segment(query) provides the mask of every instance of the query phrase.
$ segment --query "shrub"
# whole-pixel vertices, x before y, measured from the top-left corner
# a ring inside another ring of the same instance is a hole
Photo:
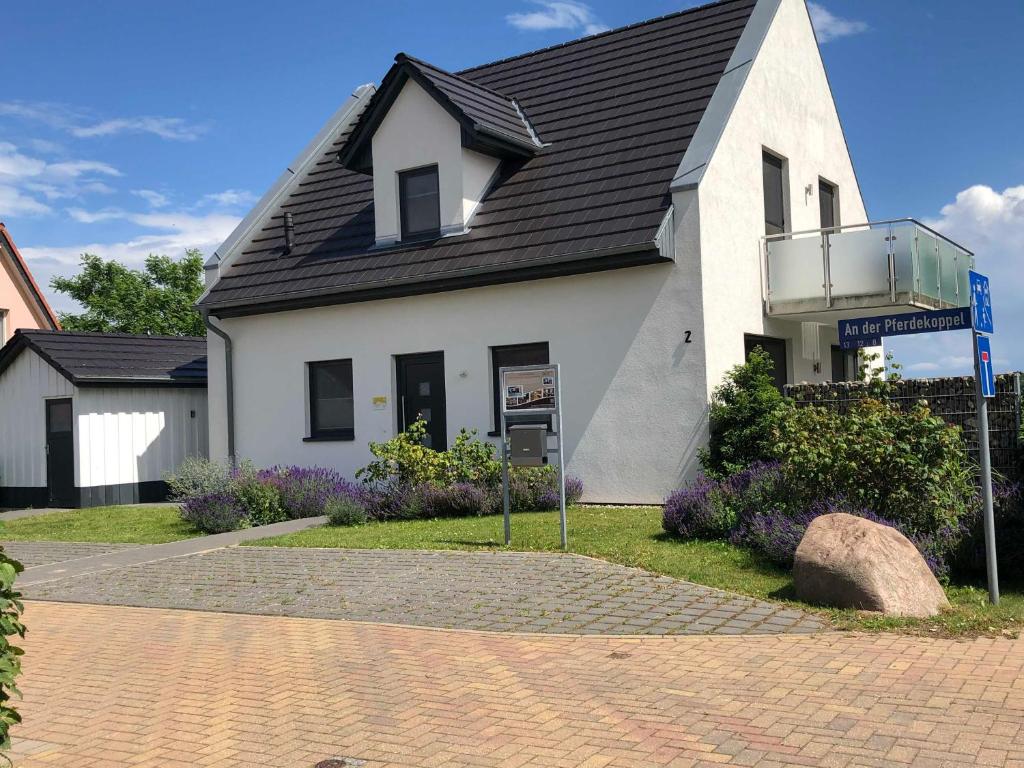
[[[366,508],[370,519],[381,521],[415,519],[424,517],[423,508],[423,499],[418,487],[399,483],[377,484],[366,492]]]
[[[192,497],[186,500],[181,507],[181,517],[198,529],[208,533],[220,533],[235,530],[245,526],[248,522],[247,510],[232,493],[216,492]]]
[[[237,470],[233,482],[233,494],[241,506],[247,511],[249,522],[253,527],[285,521],[288,517],[282,504],[280,490],[273,481],[274,477],[265,471],[257,473],[245,470]]]
[[[21,563],[9,557],[0,546],[0,750],[8,750],[11,745],[9,730],[11,726],[21,722],[21,717],[11,703],[13,696],[21,696],[16,684],[16,678],[21,674],[21,663],[20,658],[24,651],[7,639],[14,636],[25,638],[26,629],[20,618],[25,609],[21,601],[22,594],[15,589],[16,576],[24,570]]]
[[[510,467],[509,472],[510,506],[512,512],[533,511],[550,511],[559,507],[558,469],[552,465],[539,467]],[[581,498],[583,491],[583,481],[575,476],[566,476],[566,505],[577,503]],[[499,500],[498,509],[502,506]]]
[[[351,496],[340,496],[330,499],[326,504],[326,514],[330,525],[339,526],[364,525],[368,520],[367,510],[361,501]]]
[[[484,487],[494,487],[501,484],[501,463],[494,458],[496,448],[491,444],[476,438],[477,430],[466,431],[463,427],[450,448],[442,454],[447,483],[470,483]]]
[[[819,499],[841,497],[857,508],[864,508],[899,524],[901,529],[923,537],[944,535],[959,529],[976,504],[972,463],[965,451],[960,430],[931,415],[927,406],[922,403],[905,412],[895,404],[865,397],[852,403],[846,415],[815,405],[790,410],[780,422],[773,452],[781,461],[786,480],[796,500],[805,507]]]
[[[417,420],[404,431],[392,439],[382,443],[369,443],[369,449],[377,459],[356,472],[356,477],[370,484],[395,484],[405,486],[417,486],[425,484],[443,484],[446,477],[446,459],[443,453],[423,445],[427,427],[425,420]]]
[[[213,493],[227,493],[231,482],[231,470],[227,464],[197,457],[187,457],[174,473],[166,474],[165,479],[168,485],[170,498],[177,501],[184,501],[191,498]]]
[[[327,504],[331,499],[345,496],[361,500],[364,492],[360,487],[344,479],[337,471],[330,468],[318,467],[307,468],[292,466],[290,467],[275,467],[266,471],[266,476],[280,494],[280,503],[287,517],[292,519],[321,516],[325,514]]]
[[[792,407],[777,389],[772,378],[773,364],[769,355],[759,347],[751,352],[746,363],[736,366],[727,374],[723,383],[714,390],[710,408],[710,427],[709,446],[700,452],[700,460],[705,473],[713,477],[724,477],[741,470],[754,462],[771,459],[774,436],[780,418]]]
[[[421,503],[419,511],[425,517],[459,517],[486,514],[490,505],[486,489],[468,482],[456,482],[455,484],[445,487],[432,486],[428,485],[420,487],[419,492]]]
[[[700,474],[695,481],[672,494],[666,501],[663,513],[663,528],[668,532],[678,534],[686,538],[721,538],[727,536],[735,523],[735,513],[726,502],[725,494],[719,482]]]

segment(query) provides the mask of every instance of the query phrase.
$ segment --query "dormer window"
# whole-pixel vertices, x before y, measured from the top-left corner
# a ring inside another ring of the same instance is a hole
[[[399,199],[402,240],[434,237],[439,236],[441,227],[438,167],[435,165],[411,170],[399,172]]]

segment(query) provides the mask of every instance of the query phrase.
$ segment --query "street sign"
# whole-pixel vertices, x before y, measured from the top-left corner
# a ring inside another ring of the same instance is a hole
[[[976,338],[976,351],[982,396],[986,398],[994,398],[996,394],[991,349],[991,345],[989,337],[977,335]]]
[[[967,308],[953,308],[942,310],[936,310],[852,319],[839,321],[838,326],[840,346],[844,349],[852,349],[879,345],[881,337],[958,330],[965,330],[971,328],[971,311]]]
[[[969,280],[971,295],[972,328],[979,333],[993,334],[993,319],[989,278],[970,269],[969,274]]]

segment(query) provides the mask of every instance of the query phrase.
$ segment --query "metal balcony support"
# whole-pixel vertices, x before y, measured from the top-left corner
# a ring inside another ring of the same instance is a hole
[[[832,290],[830,260],[829,237],[827,231],[823,231],[821,236],[822,240],[823,267],[825,300],[826,307],[832,308]]]
[[[892,223],[888,223],[888,233],[886,238],[888,255],[888,264],[890,291],[890,301],[895,304],[897,295],[897,279],[895,257],[895,249],[894,244],[896,236],[893,231]]]

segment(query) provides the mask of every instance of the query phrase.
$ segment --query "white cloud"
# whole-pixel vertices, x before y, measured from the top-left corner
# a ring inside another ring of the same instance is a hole
[[[514,13],[506,15],[506,21],[512,26],[522,30],[539,31],[562,29],[573,31],[581,30],[586,35],[594,34],[607,30],[609,27],[596,18],[590,6],[577,0],[533,0],[543,9],[524,13]]]
[[[88,126],[75,126],[68,129],[72,135],[81,138],[108,136],[124,133],[138,134],[147,133],[169,140],[190,141],[197,139],[206,131],[205,127],[190,124],[181,118],[169,117],[141,116],[136,117],[108,119]]]
[[[250,205],[256,201],[256,197],[252,193],[245,190],[228,189],[221,192],[208,194],[202,198],[202,202],[219,206],[230,207]]]
[[[808,8],[813,26],[819,42],[823,44],[838,38],[862,33],[868,29],[868,24],[862,21],[842,18],[835,15],[818,3],[808,2]]]
[[[0,102],[0,115],[41,123],[79,138],[88,138],[127,134],[150,134],[167,140],[190,141],[197,139],[207,130],[205,126],[191,123],[182,118],[161,116],[137,116],[102,118],[84,110],[73,108],[67,105],[49,102],[14,102]]]
[[[168,197],[158,191],[146,189],[140,189],[136,190],[132,190],[132,194],[141,198],[147,202],[152,208],[161,208],[166,206],[169,202]]]
[[[955,200],[942,208],[939,216],[924,223],[976,253],[977,270],[991,277],[995,333],[993,340],[993,354],[998,371],[1024,369],[1024,340],[1015,330],[1024,326],[1024,303],[1017,298],[1024,294],[1024,185],[1009,187],[1000,192],[986,185],[974,185],[960,192]],[[898,360],[906,362],[908,371],[933,371],[937,374],[969,374],[973,369],[968,331],[888,339],[885,346],[894,352]]]
[[[49,213],[51,209],[39,197],[52,201],[57,199],[78,197],[85,192],[108,193],[113,190],[96,177],[118,177],[122,174],[110,164],[92,160],[75,159],[51,162],[22,153],[17,146],[9,142],[0,142],[0,187],[4,189],[0,211],[4,215],[38,215]]]

